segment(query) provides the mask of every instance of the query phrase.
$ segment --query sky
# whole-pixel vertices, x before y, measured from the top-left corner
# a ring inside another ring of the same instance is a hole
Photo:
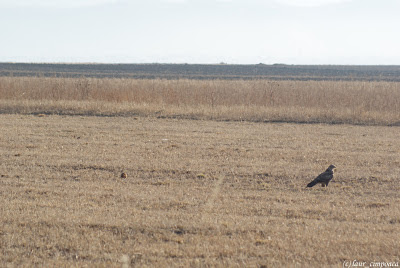
[[[224,62],[230,64],[272,64],[276,63],[297,64],[389,65],[400,65],[400,0],[140,0],[0,0],[0,62],[101,63],[183,63],[216,64]]]

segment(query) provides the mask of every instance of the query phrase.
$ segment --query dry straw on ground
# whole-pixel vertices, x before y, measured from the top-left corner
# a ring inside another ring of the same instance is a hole
[[[339,123],[383,125],[400,125],[400,82],[322,81],[280,81],[258,80],[160,80],[121,79],[21,77],[0,77],[0,110],[4,113],[42,113],[96,115],[152,115],[164,117],[174,117],[196,119],[238,120],[258,122],[259,121]]]
[[[292,267],[342,267],[343,263],[355,260],[369,262],[399,262],[400,204],[399,176],[400,172],[400,133],[397,127],[303,124],[289,124],[163,119],[139,117],[105,117],[4,115],[0,116],[0,259],[1,267],[127,267],[131,266],[164,267],[273,267],[277,266]],[[338,167],[334,180],[326,187],[305,188],[306,184],[332,162]],[[121,170],[130,175],[121,179]]]

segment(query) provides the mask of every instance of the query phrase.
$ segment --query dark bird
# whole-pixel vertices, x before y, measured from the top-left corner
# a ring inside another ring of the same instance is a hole
[[[322,173],[307,185],[307,187],[312,187],[320,182],[322,187],[327,187],[330,181],[333,177],[334,172],[333,170],[337,167],[333,165],[330,165],[325,172]]]

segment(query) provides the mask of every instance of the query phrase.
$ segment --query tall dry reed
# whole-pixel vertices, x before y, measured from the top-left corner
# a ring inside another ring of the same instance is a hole
[[[191,80],[185,79],[175,80],[153,79],[72,78],[24,77],[0,77],[0,108],[2,112],[53,112],[62,113],[64,108],[69,113],[77,112],[95,114],[150,114],[155,113],[167,116],[180,116],[234,120],[313,122],[371,124],[398,124],[400,120],[400,82],[330,81],[282,81],[260,80]]]

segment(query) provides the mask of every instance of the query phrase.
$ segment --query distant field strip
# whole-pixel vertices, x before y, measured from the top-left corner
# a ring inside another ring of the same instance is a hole
[[[377,125],[400,125],[400,82],[327,81],[283,81],[261,80],[197,80],[179,79],[175,80],[151,79],[71,78],[21,77],[0,77],[0,113],[45,114],[69,114],[115,116],[151,116],[175,118],[229,120],[264,122],[339,123]]]
[[[222,79],[228,80],[237,79],[264,79],[287,80],[310,80],[319,81],[323,80],[346,81],[400,81],[400,66],[384,66],[324,65],[297,65],[275,64],[271,65],[261,64],[238,65],[230,64],[125,64],[66,64],[0,63],[0,76],[12,76],[19,77],[23,76],[70,77],[119,78],[152,79],[156,78],[177,79],[201,79],[199,80]]]

